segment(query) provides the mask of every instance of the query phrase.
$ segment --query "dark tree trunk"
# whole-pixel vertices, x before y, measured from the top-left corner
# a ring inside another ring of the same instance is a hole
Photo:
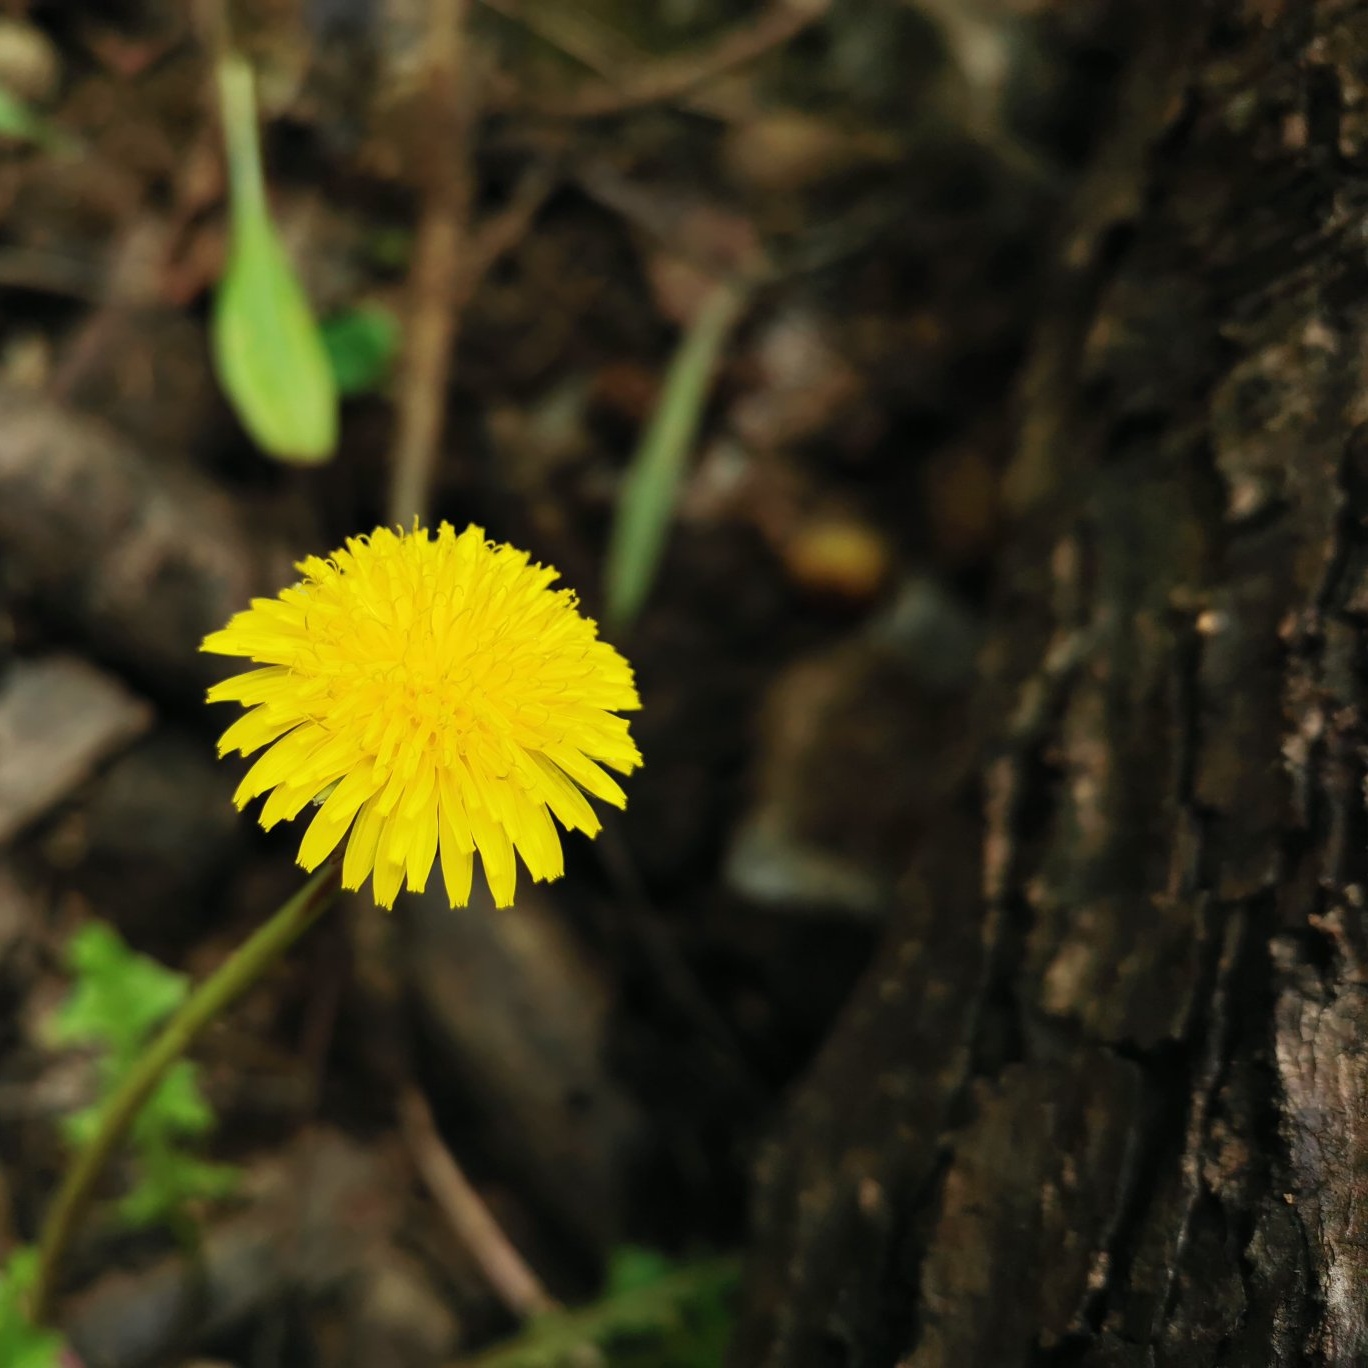
[[[1119,93],[1117,124],[1077,197],[1020,401],[1020,442],[1008,483],[1016,519],[982,684],[983,759],[974,787],[946,809],[912,865],[886,945],[809,1079],[762,1174],[757,1239],[734,1362],[747,1368],[1008,1368],[1027,1366],[1368,1364],[1368,835],[1365,817],[1364,642],[1368,597],[1368,4],[1363,0],[1152,0]]]

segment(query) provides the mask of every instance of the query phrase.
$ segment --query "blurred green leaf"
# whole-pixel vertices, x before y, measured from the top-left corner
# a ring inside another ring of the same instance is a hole
[[[144,1150],[140,1157],[142,1171],[136,1186],[118,1202],[118,1214],[125,1224],[134,1228],[142,1228],[171,1220],[192,1201],[219,1200],[233,1195],[239,1189],[241,1174],[237,1167],[204,1161],[171,1146],[165,1146],[161,1152]]]
[[[134,1123],[131,1133],[135,1141],[156,1134],[172,1134],[183,1137],[196,1137],[209,1133],[217,1119],[199,1087],[197,1066],[191,1061],[182,1059],[170,1068]]]
[[[214,356],[219,380],[247,431],[265,452],[288,463],[314,464],[329,460],[337,443],[337,388],[324,344],[307,298],[270,217],[262,171],[252,69],[243,58],[231,55],[219,64],[218,79],[229,172],[231,236],[224,273],[216,292],[212,334]]]
[[[55,1014],[54,1025],[58,1041],[68,1044],[99,1044],[122,1060],[138,1050],[149,1031],[181,1003],[188,992],[188,978],[130,949],[110,926],[93,921],[78,929],[67,946],[67,964],[76,981],[72,994]]]
[[[389,310],[374,306],[363,306],[336,315],[322,323],[322,338],[339,392],[346,397],[374,391],[387,379],[398,351],[401,337],[399,322]]]
[[[7,1368],[59,1368],[62,1361],[62,1340],[57,1334],[34,1326],[28,1318],[25,1303],[37,1271],[37,1251],[28,1247],[21,1247],[13,1252],[0,1268],[0,1364]]]
[[[54,1034],[60,1042],[99,1047],[103,1052],[98,1065],[101,1097],[63,1120],[63,1130],[68,1142],[78,1149],[91,1142],[98,1130],[105,1106],[154,1033],[190,991],[188,978],[130,949],[111,926],[93,921],[79,929],[70,940],[66,956],[74,981],[70,997],[53,1015]],[[180,1060],[169,1069],[137,1115],[128,1137],[137,1160],[135,1184],[119,1203],[119,1214],[130,1224],[141,1226],[174,1219],[188,1201],[222,1197],[232,1191],[238,1176],[234,1168],[204,1162],[185,1150],[185,1144],[210,1132],[217,1120],[200,1087],[197,1068],[190,1060]]]
[[[659,403],[635,453],[623,483],[607,556],[605,577],[606,619],[613,628],[623,629],[636,617],[654,581],[673,516],[685,465],[694,443],[717,361],[747,302],[747,293],[733,283],[717,285],[696,315],[670,363]]]
[[[726,1257],[675,1264],[652,1252],[629,1248],[614,1253],[604,1296],[586,1307],[539,1316],[517,1336],[470,1361],[469,1368],[580,1368],[596,1355],[609,1368],[721,1368],[731,1324],[730,1301],[738,1279],[737,1261]]]
[[[53,151],[69,150],[75,145],[74,140],[36,113],[8,88],[0,84],[0,137],[29,142]]]
[[[674,1265],[668,1257],[659,1251],[634,1245],[623,1245],[612,1251],[609,1260],[604,1292],[610,1296],[632,1292],[658,1282],[672,1271]]]

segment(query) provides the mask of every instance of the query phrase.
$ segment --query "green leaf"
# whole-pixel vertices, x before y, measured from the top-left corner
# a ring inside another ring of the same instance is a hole
[[[718,284],[698,312],[671,361],[658,406],[642,438],[623,483],[608,552],[605,575],[606,619],[619,630],[635,619],[654,581],[674,512],[685,464],[692,449],[717,361],[748,300],[745,292],[734,284]]]
[[[62,1341],[59,1335],[33,1325],[28,1318],[25,1306],[27,1295],[33,1285],[37,1270],[37,1251],[27,1246],[15,1250],[0,1268],[0,1363],[6,1368],[59,1368],[62,1360]]]
[[[76,981],[73,992],[53,1017],[56,1034],[60,1043],[105,1046],[116,1058],[123,1059],[136,1052],[151,1029],[165,1019],[185,999],[189,984],[188,978],[128,948],[113,927],[93,921],[78,929],[67,946],[68,965]]]
[[[262,173],[252,70],[242,58],[233,55],[220,62],[218,77],[229,170],[231,237],[224,274],[216,292],[212,329],[213,353],[219,381],[247,431],[267,454],[291,463],[316,464],[331,458],[337,443],[338,397],[332,368],[309,303],[270,217]]]
[[[400,329],[398,321],[389,310],[373,306],[363,306],[336,315],[322,323],[322,337],[339,391],[344,396],[363,394],[377,390],[388,377],[400,345]]]
[[[139,1114],[131,1133],[136,1144],[141,1137],[163,1134],[192,1138],[204,1135],[214,1127],[217,1118],[199,1088],[197,1067],[189,1060],[180,1060],[170,1068]]]
[[[555,1312],[536,1318],[519,1335],[470,1361],[469,1368],[578,1368],[595,1349],[611,1368],[720,1368],[730,1327],[730,1300],[739,1275],[736,1260],[724,1257],[676,1265],[646,1251],[628,1249],[619,1251],[612,1260],[609,1285],[601,1299],[581,1309]],[[624,1284],[614,1288],[614,1278]]]
[[[213,1128],[217,1119],[199,1089],[195,1065],[188,1061],[180,1061],[171,1068],[135,1118],[130,1134],[136,1149],[154,1145],[164,1137],[193,1138],[203,1135]],[[106,1103],[103,1099],[66,1116],[63,1121],[63,1131],[69,1143],[80,1149],[95,1137]],[[103,1092],[111,1095],[126,1069],[113,1060],[107,1060],[103,1080]]]
[[[206,1162],[168,1145],[161,1152],[144,1150],[140,1156],[143,1171],[135,1185],[118,1203],[118,1214],[123,1222],[132,1228],[143,1228],[172,1220],[189,1202],[222,1199],[233,1195],[240,1187],[241,1173],[235,1166]]]
[[[0,137],[33,143],[51,151],[69,150],[75,145],[72,139],[34,111],[9,89],[0,84]]]
[[[659,1251],[632,1245],[623,1245],[613,1250],[609,1258],[605,1291],[610,1296],[631,1292],[658,1282],[672,1271],[672,1261]]]
[[[185,998],[189,989],[189,978],[129,949],[112,927],[94,921],[77,930],[67,947],[67,959],[75,980],[69,999],[54,1014],[55,1035],[64,1042],[101,1047],[99,1100],[64,1118],[62,1131],[73,1148],[85,1148],[97,1135],[105,1108],[152,1035]],[[204,1162],[185,1150],[185,1143],[207,1134],[217,1120],[199,1085],[197,1066],[184,1058],[169,1068],[134,1119],[128,1136],[136,1159],[136,1182],[118,1205],[119,1215],[130,1225],[141,1226],[174,1219],[188,1201],[219,1198],[234,1190],[238,1177],[236,1168]]]

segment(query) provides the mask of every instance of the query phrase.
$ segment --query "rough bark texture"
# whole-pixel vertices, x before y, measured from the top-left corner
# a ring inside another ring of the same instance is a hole
[[[786,1137],[765,1162],[753,1264],[733,1363],[751,1368],[963,1368],[1357,1364],[1368,1362],[1368,831],[1365,815],[1364,628],[1368,623],[1368,4],[1358,0],[1167,0],[1148,6],[1147,36],[1128,63],[1115,131],[1077,198],[1046,320],[1022,392],[1021,442],[1009,484],[1017,516],[981,698],[986,758],[975,787],[946,808],[906,879],[889,939],[796,1103]]]

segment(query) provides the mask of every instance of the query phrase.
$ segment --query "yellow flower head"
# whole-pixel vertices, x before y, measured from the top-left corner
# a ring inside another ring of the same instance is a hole
[[[271,599],[258,599],[202,643],[205,651],[248,658],[262,666],[213,686],[209,701],[236,701],[251,709],[220,738],[219,754],[270,747],[252,765],[234,796],[239,807],[271,789],[259,818],[266,829],[322,799],[302,840],[298,862],[309,871],[326,859],[350,829],[341,872],[344,886],[356,890],[372,872],[376,902],[390,908],[405,878],[410,889],[422,891],[438,853],[451,906],[468,901],[475,852],[479,852],[496,906],[509,906],[515,890],[515,849],[535,880],[554,879],[564,871],[560,839],[550,813],[566,828],[596,834],[601,826],[584,793],[624,806],[626,796],[601,765],[627,774],[642,761],[619,711],[640,707],[630,666],[577,610],[573,593],[549,587],[559,576],[508,545],[494,544],[474,525],[458,535],[444,522],[435,534],[378,529],[325,560],[313,556],[298,565],[304,580]]]

